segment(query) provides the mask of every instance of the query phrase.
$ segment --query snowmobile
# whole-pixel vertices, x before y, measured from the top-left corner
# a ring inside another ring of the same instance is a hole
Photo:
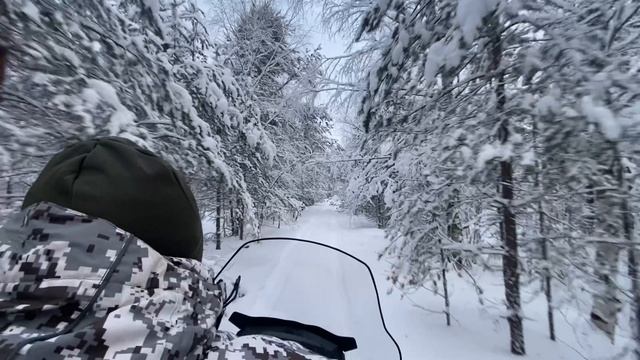
[[[342,250],[327,244],[302,239],[277,237],[252,240],[242,245],[216,273],[215,280],[222,279],[233,286],[224,304],[225,311],[219,317],[217,326],[223,331],[236,332],[238,336],[252,335],[269,336],[296,343],[327,359],[346,360],[367,359],[402,360],[401,348],[387,328],[380,302],[380,298],[372,271],[364,261]]]

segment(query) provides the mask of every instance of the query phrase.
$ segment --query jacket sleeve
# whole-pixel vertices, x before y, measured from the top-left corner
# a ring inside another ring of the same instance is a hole
[[[113,224],[47,203],[41,203],[12,216],[0,230],[0,315],[0,359],[13,358],[60,360],[65,359],[187,359],[200,360],[215,352],[216,320],[222,311],[225,290],[222,282],[215,283],[207,267],[195,260],[164,257],[141,240],[116,228]]]
[[[207,360],[229,360],[233,359],[254,360],[329,360],[328,358],[318,355],[294,342],[285,341],[269,336],[256,336],[254,335],[237,337],[227,332],[220,331],[216,337],[219,350],[210,354]]]

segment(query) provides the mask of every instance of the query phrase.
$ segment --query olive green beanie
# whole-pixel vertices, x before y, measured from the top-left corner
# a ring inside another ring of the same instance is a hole
[[[38,202],[51,202],[89,215],[107,220],[138,237],[163,255],[202,260],[202,228],[196,201],[183,176],[164,160],[126,139],[114,137],[106,137],[73,144],[54,156],[48,163],[26,195],[23,208]]]

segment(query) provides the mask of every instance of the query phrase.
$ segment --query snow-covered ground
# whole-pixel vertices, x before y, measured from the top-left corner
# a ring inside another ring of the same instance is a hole
[[[267,228],[262,235],[295,237],[317,241],[338,247],[359,257],[370,265],[380,289],[383,310],[389,329],[399,343],[405,360],[439,359],[448,360],[491,359],[515,359],[520,358],[509,353],[508,326],[502,315],[504,311],[502,281],[499,274],[484,273],[475,277],[483,289],[484,306],[479,304],[478,296],[469,279],[450,274],[450,282],[452,325],[447,327],[444,319],[442,298],[426,290],[404,295],[385,280],[390,264],[384,259],[378,261],[378,255],[386,244],[383,232],[366,220],[341,213],[327,202],[306,209],[297,223],[279,229]],[[231,311],[239,310],[250,315],[279,316],[322,326],[339,335],[354,336],[362,349],[347,359],[394,359],[392,346],[385,337],[376,312],[375,299],[362,267],[342,255],[306,245],[287,243],[262,243],[251,246],[226,273],[230,276],[239,272],[243,277],[242,297],[236,300]],[[609,359],[620,350],[620,345],[612,346],[606,338],[598,334],[572,308],[562,309],[556,314],[557,342],[550,341],[547,336],[546,305],[542,297],[531,298],[525,288],[523,292],[527,359]],[[222,250],[216,251],[212,243],[205,246],[205,262],[217,269],[243,243],[236,239],[225,239]]]

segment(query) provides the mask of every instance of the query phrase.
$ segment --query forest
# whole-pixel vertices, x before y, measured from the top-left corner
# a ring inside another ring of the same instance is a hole
[[[450,323],[448,279],[461,279],[475,288],[477,298],[468,301],[483,304],[483,284],[475,280],[479,272],[499,273],[504,291],[502,316],[509,329],[508,352],[522,356],[528,351],[522,306],[532,295],[545,299],[545,324],[549,341],[556,341],[556,327],[566,306],[581,310],[580,316],[618,347],[612,359],[640,359],[640,281],[638,277],[640,188],[640,3],[635,0],[221,0],[0,0],[0,219],[19,208],[27,189],[51,156],[74,141],[102,136],[121,136],[162,155],[185,174],[195,194],[202,219],[217,224],[205,240],[219,249],[222,242],[257,238],[265,227],[295,223],[306,208],[331,197],[343,213],[368,217],[385,235],[386,243],[379,255],[391,264],[385,281],[401,294],[423,289],[442,297],[442,312]],[[327,55],[324,46],[332,42],[345,45],[341,55]],[[309,40],[311,30],[324,33],[325,45]]]

